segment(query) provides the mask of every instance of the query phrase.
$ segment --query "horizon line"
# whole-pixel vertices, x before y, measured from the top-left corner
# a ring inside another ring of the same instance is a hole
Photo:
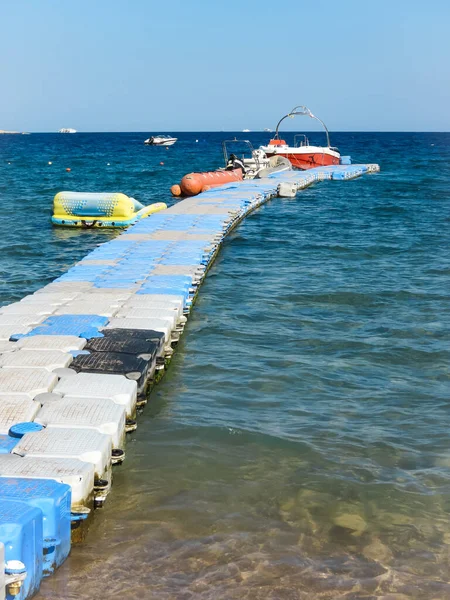
[[[450,130],[364,130],[330,130],[330,133],[450,133]],[[267,131],[258,129],[247,131],[232,129],[228,130],[169,130],[175,133],[275,133],[275,131]],[[76,133],[87,134],[105,134],[138,133],[146,134],[153,131],[152,130],[122,130],[112,131],[114,130],[100,131],[76,130]],[[58,130],[52,131],[24,131],[0,130],[0,135],[12,135],[35,134],[60,134]],[[306,133],[319,134],[324,132],[317,130],[301,130]],[[295,130],[290,131],[278,132],[286,134],[293,133],[299,133]]]

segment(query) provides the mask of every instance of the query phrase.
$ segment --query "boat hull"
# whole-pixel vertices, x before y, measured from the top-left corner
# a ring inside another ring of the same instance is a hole
[[[170,146],[174,144],[175,144],[176,140],[170,140],[172,141],[156,142],[151,143],[149,142],[145,142],[149,145],[162,146]]]
[[[277,155],[283,156],[289,160],[294,168],[305,170],[320,166],[335,165],[339,165],[339,159],[326,154],[319,154],[315,153],[311,154],[277,153]]]
[[[266,153],[268,157],[275,156],[282,156],[288,159],[294,168],[305,170],[320,166],[337,165],[340,163],[340,158],[324,152],[320,153],[316,152],[300,153],[285,151],[281,151],[271,152],[267,149]]]
[[[289,146],[282,140],[273,140],[266,146],[261,147],[268,157],[275,156],[281,156],[287,158],[294,168],[305,170],[320,166],[336,165],[340,164],[340,153],[333,148],[308,145],[298,146]]]
[[[170,146],[176,143],[177,139],[178,138],[164,139],[154,139],[150,138],[146,140],[145,139],[144,144],[148,145],[159,146]]]

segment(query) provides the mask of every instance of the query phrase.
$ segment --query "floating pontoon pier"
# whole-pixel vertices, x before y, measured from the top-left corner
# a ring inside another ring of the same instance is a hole
[[[198,289],[225,236],[244,217],[271,198],[278,195],[293,196],[301,189],[323,179],[344,180],[380,170],[377,165],[339,165],[302,171],[286,171],[261,179],[229,184],[183,201],[134,225],[115,239],[100,246],[55,281],[18,302],[0,308],[0,563],[0,598],[26,599],[38,590],[42,577],[48,575],[67,558],[71,543],[82,539],[95,508],[102,505],[111,489],[113,465],[125,459],[125,435],[136,428],[136,409],[146,403],[149,389],[164,369],[183,330]]]

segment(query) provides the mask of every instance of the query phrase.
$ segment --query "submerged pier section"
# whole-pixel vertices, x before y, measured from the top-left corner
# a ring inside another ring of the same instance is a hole
[[[103,505],[111,489],[113,466],[125,460],[125,435],[135,429],[137,411],[147,403],[149,389],[163,372],[183,331],[198,289],[225,236],[243,218],[268,200],[279,195],[295,195],[299,190],[324,179],[344,180],[380,170],[377,165],[344,165],[274,174],[266,178],[230,184],[180,202],[168,209],[139,222],[115,239],[100,246],[49,285],[15,303],[0,309],[0,598],[29,598],[38,590],[42,577],[49,575],[68,557],[71,543],[82,541],[96,508]]]

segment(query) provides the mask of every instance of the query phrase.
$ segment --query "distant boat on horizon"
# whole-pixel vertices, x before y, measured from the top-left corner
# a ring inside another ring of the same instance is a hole
[[[153,136],[145,140],[144,144],[148,145],[169,146],[174,145],[178,138],[170,136],[166,134],[158,134],[160,135]]]
[[[268,128],[264,128],[264,132],[272,132],[272,129]]]
[[[63,128],[59,130],[58,133],[72,134],[77,133],[77,130],[72,128]]]
[[[245,132],[249,132],[252,130],[248,129],[244,129],[241,131]]]

